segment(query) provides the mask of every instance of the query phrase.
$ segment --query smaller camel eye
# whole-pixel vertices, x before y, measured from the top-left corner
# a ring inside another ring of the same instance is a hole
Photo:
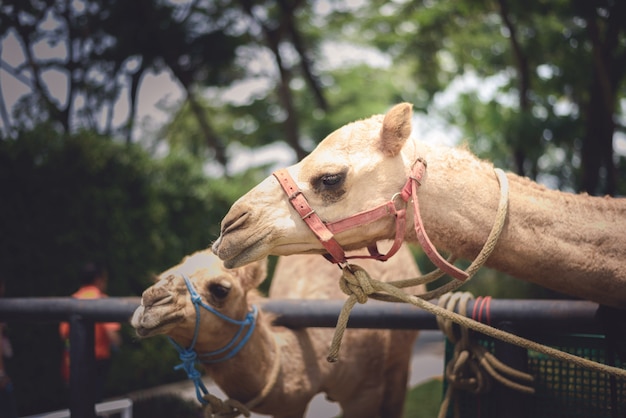
[[[230,291],[230,287],[227,287],[217,283],[213,283],[209,285],[209,291],[213,297],[219,300],[219,299],[223,299],[227,297]]]
[[[324,175],[321,179],[322,184],[327,187],[337,186],[338,184],[342,183],[343,179],[343,175],[341,174],[326,174],[328,175]]]

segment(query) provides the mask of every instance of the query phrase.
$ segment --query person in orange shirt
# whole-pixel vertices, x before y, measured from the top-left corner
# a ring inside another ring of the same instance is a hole
[[[104,393],[104,386],[110,366],[111,358],[111,348],[118,348],[121,344],[120,323],[114,322],[96,323],[94,331],[94,344],[96,364],[96,397],[99,402],[101,400]],[[94,263],[88,263],[83,266],[80,274],[81,286],[71,297],[81,299],[94,299],[107,297],[106,290],[108,279],[108,274],[104,268]],[[70,370],[69,361],[69,355],[70,345],[69,341],[70,327],[68,322],[62,322],[59,326],[59,333],[64,342],[65,349],[63,355],[61,374],[66,383],[69,385]]]

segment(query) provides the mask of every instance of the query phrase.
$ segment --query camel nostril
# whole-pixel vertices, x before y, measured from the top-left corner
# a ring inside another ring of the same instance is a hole
[[[164,305],[169,303],[173,300],[173,296],[169,294],[167,295],[165,295],[157,300],[153,300],[151,306],[155,306]]]
[[[172,294],[165,290],[161,289],[162,290],[157,292],[153,291],[148,293],[144,293],[142,297],[142,305],[147,308],[156,306],[165,305],[172,302],[174,298],[173,298]]]
[[[229,219],[227,218],[223,224],[222,229],[222,235],[224,235],[235,230],[240,228],[245,225],[246,222],[249,217],[249,212],[243,212],[238,216],[232,218],[234,219]]]

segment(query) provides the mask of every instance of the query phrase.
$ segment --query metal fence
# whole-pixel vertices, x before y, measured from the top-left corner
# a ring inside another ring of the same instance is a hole
[[[4,298],[0,300],[0,321],[6,322],[17,321],[37,322],[54,321],[68,321],[70,325],[70,342],[72,349],[70,355],[70,413],[72,417],[92,418],[96,416],[95,407],[95,387],[91,377],[95,366],[94,349],[94,322],[127,321],[140,303],[140,298],[120,298],[112,297],[104,299],[84,300],[65,297],[61,298]],[[512,329],[523,335],[577,333],[604,334],[604,327],[597,315],[598,305],[588,301],[542,300],[501,300],[493,299],[489,307],[489,321],[495,327]],[[358,305],[353,309],[348,326],[355,328],[407,329],[437,329],[435,316],[411,305],[371,301],[364,305]],[[275,324],[293,328],[314,327],[334,327],[343,302],[324,300],[266,300],[261,308],[276,315]],[[504,344],[500,345],[498,356],[508,362],[517,363],[515,357],[520,349]],[[473,311],[474,300],[469,302],[468,311]]]

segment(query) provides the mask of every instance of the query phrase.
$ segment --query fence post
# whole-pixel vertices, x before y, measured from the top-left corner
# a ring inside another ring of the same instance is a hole
[[[70,327],[70,416],[76,418],[96,418],[95,407],[96,401],[95,382],[94,324],[93,320],[85,320],[80,314],[72,314],[69,319]]]

